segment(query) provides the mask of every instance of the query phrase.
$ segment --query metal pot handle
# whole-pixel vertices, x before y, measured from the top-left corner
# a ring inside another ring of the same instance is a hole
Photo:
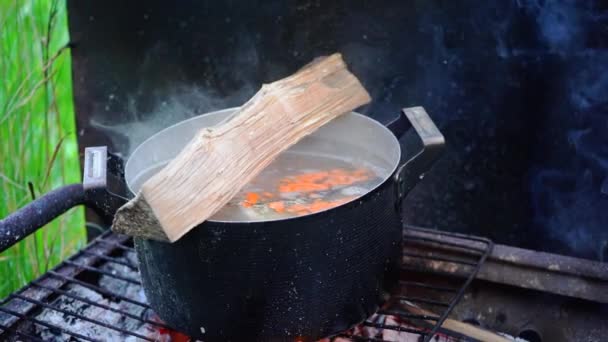
[[[71,184],[56,189],[36,199],[0,221],[0,252],[2,252],[34,232],[38,229],[76,205],[83,204],[85,200],[84,188],[82,184]]]
[[[89,205],[97,210],[106,211],[114,210],[125,201],[110,193],[111,196],[105,196],[99,192],[108,192],[106,188],[107,164],[107,147],[91,147],[85,149],[85,157],[83,183],[67,185],[54,190],[36,199],[0,221],[0,252],[2,252],[34,232],[58,216],[75,206],[83,204]]]
[[[397,184],[397,204],[399,209],[401,203],[406,196],[424,176],[441,154],[445,145],[445,139],[423,107],[412,107],[402,109],[402,115],[387,126],[394,132],[402,130],[401,135],[408,127],[410,123],[422,141],[422,146],[421,150],[399,167],[395,175],[395,180]]]

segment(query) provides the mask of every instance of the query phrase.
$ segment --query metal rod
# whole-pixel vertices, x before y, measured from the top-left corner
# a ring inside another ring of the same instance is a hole
[[[441,231],[430,229],[408,224],[403,225],[407,230],[411,230],[423,233],[430,234],[447,236],[464,240],[472,240],[476,242],[480,242],[484,244],[488,244],[493,243],[489,239],[472,235],[469,235],[461,233],[446,231]]]
[[[442,302],[434,300],[421,298],[409,297],[401,295],[396,296],[394,297],[400,301],[406,301],[418,303],[422,303],[431,305],[449,307],[449,304],[447,303]]]
[[[391,310],[385,309],[387,310],[381,310],[377,312],[377,314],[384,315],[395,316],[395,317],[411,319],[427,320],[431,320],[435,321],[439,320],[439,317],[437,316],[423,315],[408,313],[401,311],[395,310]]]
[[[131,252],[135,252],[135,249],[131,247],[129,247],[119,243],[107,241],[102,239],[99,240],[95,242],[100,243],[101,243],[106,245],[121,249]]]
[[[72,277],[68,277],[53,271],[49,271],[48,274],[61,279],[67,282],[71,282],[90,289],[111,298],[123,300],[150,310],[150,306],[146,303],[141,302],[125,296],[113,293],[106,289],[89,283],[84,282],[78,279]]]
[[[382,339],[371,337],[365,337],[354,335],[348,335],[344,334],[346,335],[340,335],[336,336],[336,338],[338,337],[347,338],[355,342],[391,342]],[[334,341],[334,339],[331,340]]]
[[[426,335],[427,334],[423,331],[417,329],[406,327],[399,325],[390,325],[365,321],[365,322],[362,323],[363,325],[380,329],[387,329],[395,331],[413,333],[422,336]]]
[[[66,264],[93,272],[98,273],[121,280],[137,285],[141,285],[141,282],[131,278],[117,275],[107,271],[81,264],[73,262],[69,260],[64,261]]]
[[[425,288],[431,290],[446,292],[456,292],[459,290],[455,288],[454,288],[438,286],[426,284],[427,283],[408,281],[399,281],[400,285],[405,287],[409,286],[416,287]]]
[[[443,241],[436,239],[426,237],[422,237],[410,235],[404,235],[405,238],[417,241],[421,241],[438,244],[457,248],[469,251],[473,251],[480,255],[485,253],[485,249],[474,246],[468,246],[453,242],[447,241]]]
[[[89,255],[94,256],[100,259],[110,262],[122,265],[128,267],[133,270],[138,270],[137,266],[134,265],[128,262],[111,257],[103,255],[98,253],[90,252],[86,250],[83,250],[83,253]]]
[[[478,273],[481,267],[485,262],[487,258],[490,254],[493,248],[493,242],[487,239],[480,238],[476,239],[471,239],[473,240],[481,242],[486,245],[486,250],[482,254],[476,267],[474,267],[471,273],[458,292],[452,299],[448,308],[440,317],[440,318],[435,325],[431,330],[429,334],[424,340],[424,342],[429,342],[434,336],[443,324],[446,319],[456,305],[462,298],[466,290],[469,286]]]
[[[462,274],[454,274],[445,270],[436,270],[422,269],[422,267],[413,266],[407,265],[401,265],[401,271],[412,271],[418,273],[432,275],[438,275],[447,278],[449,278],[453,281],[464,282],[465,279]],[[469,267],[472,269],[474,267]],[[470,266],[465,266],[468,267]]]
[[[422,259],[431,260],[443,261],[453,263],[457,263],[469,266],[475,266],[478,264],[475,262],[467,261],[457,258],[453,258],[441,256],[423,255],[418,255],[413,253],[409,253],[403,252],[402,255],[403,256],[414,258],[418,258]]]

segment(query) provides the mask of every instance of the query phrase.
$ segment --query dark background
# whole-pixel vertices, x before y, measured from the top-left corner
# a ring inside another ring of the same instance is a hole
[[[604,1],[555,0],[435,1],[170,1],[71,1],[68,6],[72,48],[75,98],[81,148],[105,143],[125,157],[144,138],[181,119],[215,109],[240,105],[264,83],[288,75],[318,55],[340,51],[371,94],[374,102],[360,111],[384,123],[396,115],[401,107],[423,105],[446,136],[448,147],[445,155],[405,202],[407,222],[436,228],[488,236],[497,242],[596,259],[606,258],[608,234],[608,4]]]

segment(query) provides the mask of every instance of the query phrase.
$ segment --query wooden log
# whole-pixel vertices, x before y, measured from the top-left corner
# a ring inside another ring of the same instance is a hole
[[[190,230],[210,217],[221,208],[244,186],[257,175],[283,151],[331,120],[370,101],[370,96],[354,75],[349,72],[340,54],[334,54],[328,57],[318,58],[291,76],[263,86],[257,93],[234,114],[219,125],[201,130],[177,156],[165,168],[145,182],[136,197],[118,210],[113,223],[113,230],[125,234],[164,241],[174,242]]]

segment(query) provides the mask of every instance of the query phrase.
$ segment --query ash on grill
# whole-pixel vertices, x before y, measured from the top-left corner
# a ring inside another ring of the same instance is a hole
[[[151,311],[144,307],[128,302],[105,297],[100,293],[91,289],[78,284],[68,284],[64,290],[78,299],[66,296],[60,296],[51,303],[52,306],[87,317],[91,317],[98,321],[122,330],[126,330],[159,341],[169,341],[168,336],[161,333],[159,329],[135,319],[127,317],[119,311],[147,319],[151,319]],[[114,340],[137,341],[137,336],[126,336],[118,330],[109,329],[98,324],[69,315],[63,313],[53,309],[44,309],[36,318],[56,326],[62,326],[89,337],[107,341]],[[99,287],[115,295],[135,299],[142,302],[147,302],[142,287],[133,283],[119,280],[102,274],[98,281]],[[133,252],[116,259],[124,264],[110,262],[103,264],[99,269],[112,274],[131,279],[138,279],[139,277],[136,266],[136,258]],[[36,333],[43,339],[47,341],[65,341],[70,339],[70,335],[39,324],[35,324]],[[101,306],[90,305],[79,298],[81,298],[118,310],[112,312]]]

